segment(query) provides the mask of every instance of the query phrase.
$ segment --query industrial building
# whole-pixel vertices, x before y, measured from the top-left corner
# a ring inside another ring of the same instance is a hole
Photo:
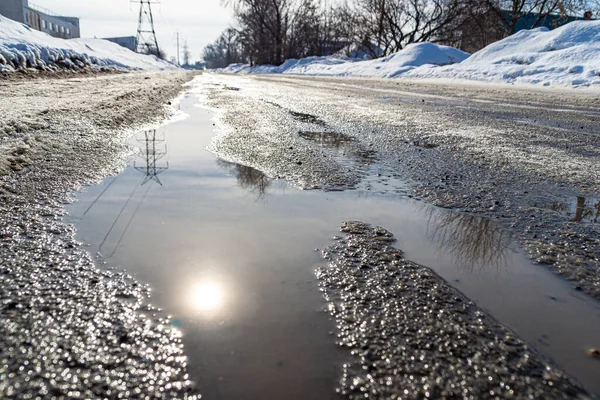
[[[128,36],[124,37],[120,37],[102,38],[105,40],[113,42],[132,51],[136,52],[137,42],[136,37],[134,36]]]
[[[73,17],[60,16],[48,10],[29,4],[28,0],[0,0],[0,14],[8,18],[25,24],[32,28],[46,33],[52,36],[67,39],[80,37],[80,31],[79,18]]]

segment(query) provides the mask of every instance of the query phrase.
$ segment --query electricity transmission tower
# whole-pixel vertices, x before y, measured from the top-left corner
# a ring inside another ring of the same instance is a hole
[[[160,57],[160,53],[156,37],[152,12],[151,8],[151,4],[156,4],[156,1],[146,0],[139,0],[140,8],[138,22],[138,26],[136,40],[136,53],[153,54]],[[135,0],[131,1],[135,3]]]
[[[163,150],[157,150],[156,146],[156,142],[164,142],[164,139],[156,139],[156,130],[144,132],[145,137],[137,140],[144,146],[141,148],[142,152],[140,156],[144,159],[146,166],[137,166],[134,161],[134,168],[146,175],[146,176],[141,185],[143,185],[152,179],[162,186],[162,184],[157,176],[169,168],[168,162],[162,167],[157,166],[157,161],[166,155],[166,143]]]

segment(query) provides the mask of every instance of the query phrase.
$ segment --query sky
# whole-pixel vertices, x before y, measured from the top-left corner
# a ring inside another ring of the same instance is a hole
[[[176,55],[176,32],[180,33],[180,46],[183,47],[183,40],[187,40],[192,61],[200,60],[202,50],[206,45],[213,42],[225,28],[233,22],[231,9],[222,6],[221,0],[156,0],[157,4],[152,4],[155,26],[159,47],[167,52],[169,59]],[[93,37],[136,36],[139,8],[139,0],[103,0],[99,1],[79,0],[29,0],[30,5],[46,8],[59,15],[79,17],[82,37]]]

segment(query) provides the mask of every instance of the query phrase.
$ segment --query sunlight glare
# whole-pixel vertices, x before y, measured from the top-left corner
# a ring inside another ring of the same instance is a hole
[[[205,282],[196,286],[194,291],[193,298],[195,308],[200,311],[210,311],[219,308],[223,302],[224,295],[222,287],[217,282]]]

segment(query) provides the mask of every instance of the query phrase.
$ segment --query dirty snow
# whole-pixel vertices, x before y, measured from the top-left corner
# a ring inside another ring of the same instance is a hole
[[[150,289],[123,272],[98,268],[92,255],[74,239],[74,228],[61,222],[68,193],[83,183],[98,180],[122,167],[129,129],[162,120],[172,112],[164,105],[179,94],[193,74],[176,71],[167,73],[108,74],[77,79],[0,80],[0,237],[0,354],[0,398],[18,399],[33,398],[115,398],[198,399],[187,371],[187,361],[179,332],[170,327],[168,318],[149,302]]]
[[[120,70],[141,70],[152,71],[174,69],[175,66],[154,56],[142,55],[106,40],[89,38],[68,40],[52,37],[45,33],[33,29],[24,24],[19,23],[0,15],[0,71],[11,71],[32,68],[46,70],[91,68],[97,70],[101,69]]]
[[[586,392],[561,371],[550,365],[511,332],[497,322],[428,268],[405,260],[402,251],[392,246],[396,240],[390,231],[356,221],[344,223],[340,229],[346,237],[336,237],[334,244],[322,252],[330,266],[317,268],[316,274],[331,316],[335,319],[339,346],[349,353],[348,361],[343,364],[338,392],[351,399],[434,398],[438,399],[515,398],[590,399]]]

